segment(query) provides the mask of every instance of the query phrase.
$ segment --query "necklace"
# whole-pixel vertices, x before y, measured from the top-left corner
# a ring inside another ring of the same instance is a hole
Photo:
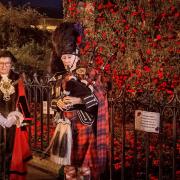
[[[0,82],[0,90],[3,94],[3,100],[8,101],[10,100],[10,94],[11,96],[14,92],[15,94],[15,89],[13,85],[12,80],[11,80],[7,78],[4,79],[3,77],[2,80]]]

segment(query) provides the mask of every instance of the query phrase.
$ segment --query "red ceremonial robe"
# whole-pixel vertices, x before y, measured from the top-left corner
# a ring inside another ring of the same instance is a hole
[[[28,160],[32,158],[31,150],[30,150],[28,138],[28,133],[25,126],[19,128],[17,127],[16,129],[14,143],[12,157],[10,168],[10,180],[25,180],[27,172],[26,164]],[[17,106],[21,112],[24,116],[24,120],[26,121],[31,120],[28,106],[27,101],[25,94],[25,90],[24,85],[22,79],[20,79],[18,85],[18,92],[19,94],[17,102]]]

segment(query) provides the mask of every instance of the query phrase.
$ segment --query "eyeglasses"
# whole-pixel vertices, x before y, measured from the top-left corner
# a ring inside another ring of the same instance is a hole
[[[7,66],[5,67],[9,67],[11,64],[11,62],[8,62],[4,63],[0,62],[0,67]]]

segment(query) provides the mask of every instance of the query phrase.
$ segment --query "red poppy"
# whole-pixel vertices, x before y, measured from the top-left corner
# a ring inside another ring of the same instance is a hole
[[[137,16],[139,14],[137,13],[139,12],[135,11],[131,13],[131,16]]]
[[[144,66],[145,73],[146,72],[150,72],[151,70],[148,66]]]
[[[82,36],[78,36],[77,39],[77,44],[80,45],[82,41]]]
[[[98,10],[100,10],[104,8],[103,4],[102,3],[98,5]]]
[[[158,74],[159,79],[162,79],[163,77],[163,72],[159,70],[158,70],[157,74]]]
[[[157,40],[161,40],[161,35],[159,33],[156,37]]]
[[[152,53],[150,49],[147,49],[146,52],[147,55],[151,55],[151,53]]]
[[[129,9],[129,7],[127,6],[123,8],[123,11],[128,11]]]

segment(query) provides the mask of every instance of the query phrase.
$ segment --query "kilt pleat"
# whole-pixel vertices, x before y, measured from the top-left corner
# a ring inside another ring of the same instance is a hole
[[[96,150],[95,136],[93,132],[93,126],[88,126],[81,123],[77,116],[76,117],[72,122],[73,134],[73,141],[71,159],[71,164],[75,166],[79,166],[92,167],[96,164],[97,155]]]

